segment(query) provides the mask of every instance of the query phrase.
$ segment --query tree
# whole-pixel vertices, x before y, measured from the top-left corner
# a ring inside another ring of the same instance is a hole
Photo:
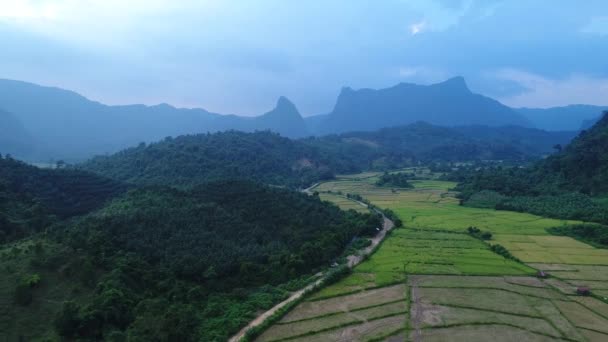
[[[73,337],[77,335],[80,324],[80,310],[79,306],[75,303],[71,301],[64,302],[61,312],[54,321],[54,325],[57,332],[60,336],[67,337]]]

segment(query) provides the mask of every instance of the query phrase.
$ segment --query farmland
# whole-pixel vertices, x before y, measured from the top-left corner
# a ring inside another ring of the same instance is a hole
[[[341,195],[325,193],[323,193],[319,195],[322,200],[331,202],[339,206],[343,210],[349,210],[351,209],[360,212],[368,212],[368,209],[362,205],[354,201],[348,199]]]
[[[568,224],[573,222],[544,218],[528,214],[460,206],[451,188],[456,184],[437,180],[428,172],[427,179],[411,181],[415,189],[378,188],[374,185],[377,174],[341,176],[335,181],[320,184],[315,190],[328,200],[333,200],[344,209],[354,204],[344,203],[346,194],[358,194],[378,207],[392,209],[403,221],[404,227],[394,229],[371,257],[356,267],[349,276],[312,294],[256,339],[263,342],[281,341],[514,341],[608,341],[608,305],[603,296],[608,297],[608,250],[598,249],[568,237],[548,235],[546,228]],[[493,234],[489,241],[478,240],[465,232],[470,225]],[[489,249],[493,244],[502,244],[513,256],[512,260]],[[576,296],[576,288],[582,286],[591,287],[593,296]],[[548,278],[535,277],[538,269],[548,273]]]

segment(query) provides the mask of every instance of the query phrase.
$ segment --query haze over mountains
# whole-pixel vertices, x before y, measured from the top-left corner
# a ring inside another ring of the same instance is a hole
[[[590,127],[600,119],[602,111],[607,110],[608,106],[604,106],[582,105],[578,104],[561,107],[544,108],[520,108],[515,110],[526,117],[535,127],[547,130],[560,131],[574,130],[580,128],[585,129]]]
[[[380,90],[343,88],[332,111],[328,114],[304,118],[293,103],[281,96],[272,110],[257,117],[218,114],[201,109],[176,108],[167,104],[152,105],[128,105],[112,106],[93,101],[71,91],[12,80],[0,80],[0,152],[31,160],[46,161],[50,159],[82,160],[97,154],[112,153],[139,143],[157,141],[165,137],[230,130],[250,132],[258,130],[270,130],[290,138],[358,131],[367,131],[410,124],[421,121],[440,126],[464,126],[468,125],[537,127],[542,129],[575,131],[581,128],[584,119],[596,118],[603,107],[581,105],[546,109],[512,109],[491,98],[470,92],[463,77],[455,77],[446,81],[428,86],[404,83]]]
[[[427,86],[405,83],[401,83],[393,87],[379,90],[368,89],[354,90],[350,88],[344,88],[340,94],[333,110],[317,127],[320,133],[332,133],[359,130],[369,130],[406,124],[418,121],[425,121],[433,124],[447,126],[477,125],[498,126],[507,125],[532,126],[522,115],[494,100],[471,92],[462,77],[456,77],[443,82]]]

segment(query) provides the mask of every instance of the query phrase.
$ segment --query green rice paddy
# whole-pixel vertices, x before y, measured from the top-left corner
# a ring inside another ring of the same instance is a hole
[[[280,322],[265,332],[259,341],[329,341],[338,340],[361,341],[501,341],[524,340],[549,341],[608,341],[608,297],[608,261],[608,250],[598,249],[568,237],[548,235],[546,228],[573,223],[569,221],[550,219],[522,213],[463,207],[452,190],[456,183],[435,180],[433,174],[426,172],[429,179],[412,181],[414,189],[379,188],[374,185],[379,173],[341,176],[335,181],[320,184],[316,189],[323,197],[349,210],[356,202],[344,202],[346,194],[358,194],[380,208],[391,208],[403,221],[404,227],[394,229],[371,257],[356,267],[351,275],[309,296]],[[467,235],[465,229],[471,226],[493,233],[492,239],[486,242]],[[489,249],[491,244],[501,244],[521,262],[505,258]],[[591,287],[592,297],[576,296],[578,286]],[[547,279],[539,279],[534,276],[539,269],[552,275]],[[351,310],[358,305],[371,314],[366,316]],[[290,322],[288,317],[301,317],[306,320]],[[388,317],[374,315],[386,311]]]

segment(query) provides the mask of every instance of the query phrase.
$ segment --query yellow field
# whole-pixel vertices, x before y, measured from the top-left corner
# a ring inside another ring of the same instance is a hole
[[[492,243],[498,243],[504,246],[514,255],[523,261],[529,263],[546,263],[569,264],[608,265],[608,250],[604,249],[598,249],[569,237],[559,236],[530,236],[499,234],[494,236]]]

